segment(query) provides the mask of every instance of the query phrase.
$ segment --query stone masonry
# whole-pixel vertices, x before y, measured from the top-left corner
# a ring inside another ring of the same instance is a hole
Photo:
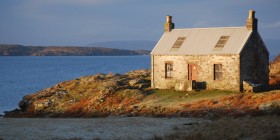
[[[166,89],[187,90],[191,86],[188,77],[188,64],[197,64],[198,68],[198,77],[197,82],[206,82],[206,89],[213,89],[228,90],[239,91],[240,86],[239,67],[240,63],[239,59],[239,55],[203,55],[181,56],[174,56],[156,55],[152,55],[152,61],[153,65],[152,66],[153,71],[152,72],[152,88]],[[214,64],[222,64],[222,80],[214,80]],[[165,78],[165,64],[167,61],[173,63],[173,78]]]
[[[250,9],[248,18],[246,21],[246,29],[241,32],[235,32],[232,27],[232,34],[244,35],[246,31],[251,33],[248,36],[234,40],[235,43],[241,42],[245,42],[239,45],[233,44],[226,46],[232,48],[241,47],[237,52],[222,52],[224,53],[209,52],[209,46],[213,47],[212,51],[217,47],[222,50],[227,40],[230,35],[223,33],[217,28],[209,28],[206,30],[216,30],[215,33],[221,36],[215,46],[208,45],[200,45],[204,38],[199,38],[199,32],[195,36],[199,42],[193,42],[197,40],[195,39],[190,40],[188,53],[177,53],[171,52],[174,47],[177,43],[176,49],[180,48],[184,41],[178,41],[180,37],[187,38],[187,36],[192,37],[190,34],[195,33],[196,29],[183,29],[172,32],[174,26],[171,16],[167,16],[167,21],[165,24],[165,32],[163,36],[159,41],[159,46],[155,47],[151,54],[151,68],[152,72],[151,79],[151,84],[152,88],[165,89],[185,90],[189,91],[199,83],[204,84],[206,89],[214,89],[236,91],[250,90],[250,86],[259,85],[265,89],[268,85],[269,79],[269,53],[258,31],[257,24],[258,26],[258,20],[255,16],[255,11]],[[178,38],[174,44],[174,45],[165,45],[175,36]],[[207,36],[206,41],[212,40],[212,36]],[[199,52],[200,48],[198,47],[204,47],[203,52]],[[165,51],[167,47],[170,48],[170,51]],[[210,34],[207,32],[203,32],[205,35]],[[174,36],[168,36],[170,32]],[[182,47],[188,47],[186,44]],[[187,49],[181,49],[185,51]],[[186,55],[188,54],[194,54],[192,55]]]

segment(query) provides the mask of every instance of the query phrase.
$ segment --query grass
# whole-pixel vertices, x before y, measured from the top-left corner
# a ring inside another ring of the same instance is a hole
[[[213,99],[227,96],[237,94],[236,92],[227,91],[213,90],[206,90],[196,91],[186,92],[182,91],[166,90],[153,90],[149,91],[147,96],[143,99],[142,103],[144,103],[150,105],[158,105],[171,106],[175,104],[186,103],[186,102],[189,103],[201,100],[209,99]]]

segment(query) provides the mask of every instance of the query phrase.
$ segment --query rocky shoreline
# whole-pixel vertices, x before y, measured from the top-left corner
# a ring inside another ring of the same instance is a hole
[[[139,103],[141,99],[145,96],[145,92],[149,89],[150,85],[150,80],[149,78],[150,74],[150,70],[136,70],[122,75],[120,74],[98,74],[91,76],[87,76],[72,80],[68,81],[62,82],[52,87],[45,89],[34,94],[27,95],[23,97],[19,104],[19,108],[9,112],[5,112],[4,117],[102,117],[107,116],[114,112],[114,115],[118,115],[125,114],[128,112],[126,107],[128,107],[134,104]]]
[[[195,117],[218,118],[224,116],[267,115],[280,114],[280,91],[278,90],[255,94],[231,93],[224,95],[223,91],[182,92],[168,91],[169,93],[160,93],[165,92],[150,88],[150,70],[136,70],[123,74],[98,74],[91,76],[87,76],[72,80],[63,82],[34,94],[31,94],[23,97],[19,104],[19,108],[5,113],[4,117],[8,118],[80,118],[104,117],[111,116],[126,116],[130,117],[137,116],[160,117]],[[204,95],[213,94],[212,96],[205,98]],[[222,93],[224,96],[217,96]]]

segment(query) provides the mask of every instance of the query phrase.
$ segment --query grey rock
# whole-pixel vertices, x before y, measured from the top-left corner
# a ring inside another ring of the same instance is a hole
[[[132,87],[133,86],[140,83],[144,83],[145,81],[145,79],[139,78],[135,79],[133,79],[129,81],[129,83]]]
[[[143,84],[139,84],[139,88],[141,89],[150,87],[152,85],[149,83],[141,83]]]
[[[135,77],[146,77],[150,75],[151,71],[147,69],[143,69],[139,70],[131,71],[124,74],[127,75]]]

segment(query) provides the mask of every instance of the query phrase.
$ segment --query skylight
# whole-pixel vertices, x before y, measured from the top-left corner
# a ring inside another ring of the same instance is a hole
[[[229,36],[221,36],[214,48],[213,50],[222,50],[224,46],[229,38]]]
[[[172,47],[173,48],[180,48],[186,38],[187,37],[178,37],[178,38]]]

